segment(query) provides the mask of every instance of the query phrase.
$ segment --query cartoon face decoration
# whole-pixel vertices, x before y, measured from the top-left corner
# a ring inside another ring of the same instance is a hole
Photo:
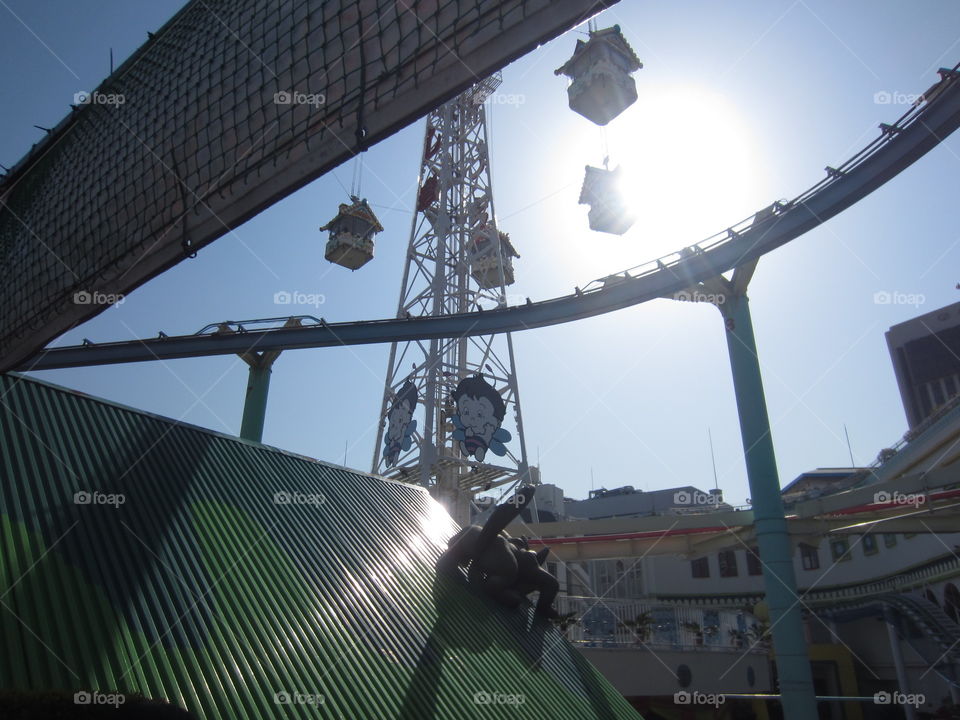
[[[417,405],[418,397],[416,386],[408,380],[402,387],[395,397],[394,402],[387,415],[388,425],[383,456],[387,467],[392,467],[396,462],[400,451],[409,450],[412,444],[412,436],[416,429],[417,421],[412,417]]]
[[[451,396],[458,412],[451,418],[455,429],[451,436],[459,442],[464,455],[472,455],[482,462],[488,449],[498,456],[506,455],[505,443],[511,439],[511,434],[500,426],[507,410],[500,394],[480,376],[462,379]]]

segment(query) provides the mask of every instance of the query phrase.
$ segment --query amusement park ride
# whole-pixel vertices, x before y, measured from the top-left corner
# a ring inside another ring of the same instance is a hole
[[[373,459],[373,472],[427,486],[461,524],[470,522],[469,504],[476,492],[523,478],[525,485],[529,477],[511,335],[505,334],[392,343]],[[415,209],[396,317],[400,318],[446,315],[506,305],[506,287],[514,282],[512,260],[517,254],[506,233],[496,227],[484,103],[500,84],[499,73],[479,83],[427,116]],[[420,404],[424,408],[421,422],[413,418]],[[505,419],[514,432],[501,427]]]
[[[606,277],[566,297],[508,307],[505,288],[514,282],[513,259],[519,256],[509,236],[496,224],[484,103],[501,81],[493,74],[428,113],[416,202],[396,318],[335,324],[305,317],[215,324],[196,335],[47,349],[14,368],[35,370],[217,354],[239,353],[252,367],[242,435],[260,440],[271,364],[282,349],[391,342],[373,462],[374,473],[426,486],[461,522],[469,519],[469,504],[475,493],[505,484],[536,484],[527,460],[511,332],[576,320],[698,287],[721,287],[730,300],[721,309],[726,329],[753,503],[753,518],[765,571],[785,717],[799,720],[817,716],[810,671],[794,597],[795,584],[746,292],[758,258],[801,235],[858,201],[928,152],[960,125],[960,71],[941,69],[939,81],[893,125],[882,125],[880,137],[805,193],[787,203],[775,203],[713,237],[644,266]],[[598,125],[606,125],[638,98],[632,73],[643,67],[617,28],[591,29],[587,42],[578,41],[573,57],[556,72],[570,77],[569,107]],[[325,255],[329,261],[355,271],[374,258],[374,236],[383,229],[366,200],[354,195],[322,229],[330,233]],[[619,168],[612,170],[588,166],[579,202],[590,205],[589,224],[593,230],[620,235],[633,223],[618,187]]]
[[[605,126],[638,98],[636,86],[632,73],[644,67],[621,33],[619,26],[597,30],[592,20],[587,42],[578,40],[573,57],[554,73],[571,77],[568,93],[570,108],[601,127]],[[620,168],[609,169],[606,155],[603,169],[587,165],[579,203],[591,205],[588,217],[591,230],[621,235],[631,227],[635,218],[629,201],[623,196]]]
[[[427,487],[460,523],[470,522],[470,505],[476,493],[511,483],[533,483],[527,458],[512,337],[509,333],[392,342],[371,471]],[[441,316],[506,307],[506,287],[514,283],[513,258],[520,257],[506,232],[497,227],[491,177],[485,103],[502,82],[499,73],[479,82],[427,116],[415,208],[397,313],[399,319]],[[572,59],[555,72],[571,78],[568,92],[570,108],[598,125],[606,125],[638,99],[632,72],[642,67],[617,26],[598,31],[591,25],[587,42],[578,41]],[[341,204],[338,216],[320,230],[330,230],[326,258],[353,271],[374,258],[373,234],[383,230],[366,201],[351,195],[352,205]],[[590,204],[590,229],[621,235],[633,222],[619,189],[619,172],[587,166],[581,202]]]

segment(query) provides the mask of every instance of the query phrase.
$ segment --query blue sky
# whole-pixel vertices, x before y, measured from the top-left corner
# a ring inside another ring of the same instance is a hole
[[[565,81],[553,75],[582,35],[571,32],[507,67],[491,119],[491,159],[498,223],[520,251],[514,293],[541,300],[701,240],[777,199],[793,197],[873,139],[879,122],[892,122],[906,110],[903,95],[922,92],[936,80],[936,69],[960,62],[960,6],[952,2],[653,2],[625,0],[599,17],[600,27],[618,23],[646,66],[636,75],[640,101],[608,126],[606,141],[612,161],[629,171],[639,220],[623,238],[592,233],[577,199],[584,165],[602,161],[602,132],[566,107]],[[954,136],[899,177],[824,226],[761,259],[749,292],[782,484],[806,469],[850,463],[842,426],[848,426],[855,461],[865,464],[907,429],[883,335],[892,324],[957,301],[959,234],[955,211],[960,138]],[[712,429],[719,483],[730,503],[749,497],[722,322],[714,307],[659,300],[602,317],[514,335],[528,449],[544,478],[578,498],[595,486],[633,485],[642,489],[714,484],[706,432]],[[349,163],[284,200],[129,296],[126,301],[56,341],[61,344],[194,332],[210,322],[282,315],[292,309],[272,303],[278,290],[321,294],[324,304],[294,308],[333,321],[390,317],[395,311],[411,217],[423,127],[422,120],[367,152],[362,189],[384,224],[375,260],[354,274],[325,262],[320,226],[331,218],[351,181]],[[10,167],[50,128],[65,115],[75,92],[95,88],[108,73],[111,46],[117,65],[176,12],[180,2],[5,0],[0,1],[0,163]],[[389,346],[287,351],[275,365],[264,440],[273,445],[339,463],[369,471]],[[227,433],[238,433],[247,368],[237,357],[211,358],[36,373],[49,381]],[[920,304],[877,304],[876,292],[922,295]]]

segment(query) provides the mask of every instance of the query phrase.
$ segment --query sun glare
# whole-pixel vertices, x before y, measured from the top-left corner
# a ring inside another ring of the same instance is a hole
[[[759,171],[748,132],[737,108],[723,96],[708,90],[696,88],[679,88],[643,98],[644,106],[633,111],[631,122],[608,130],[612,163],[616,151],[624,168],[624,192],[634,199],[633,206],[639,218],[631,233],[646,238],[650,245],[669,251],[677,249],[676,240],[688,245],[720,230],[756,209],[750,204],[757,192]],[[661,238],[669,244],[661,245]]]
[[[600,274],[635,265],[700,241],[754,212],[763,180],[748,126],[741,112],[729,99],[708,89],[690,86],[673,88],[642,88],[638,102],[605,129],[584,126],[578,138],[572,138],[564,162],[573,164],[572,155],[586,164],[602,167],[604,148],[609,152],[609,168],[623,167],[622,190],[637,218],[635,224],[621,237],[588,231],[585,206],[580,206],[577,221],[594,240],[593,259]],[[577,263],[582,272],[585,258],[578,257]],[[595,252],[601,243],[606,245],[602,252]]]

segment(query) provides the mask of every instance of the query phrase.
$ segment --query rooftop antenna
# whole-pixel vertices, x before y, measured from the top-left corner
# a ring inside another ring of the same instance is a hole
[[[708,434],[710,449],[712,463],[713,473],[715,484],[715,489],[719,491],[717,473],[715,459],[711,428],[708,425]]]
[[[846,424],[843,425],[850,458],[850,467],[855,467],[856,465],[853,457],[851,445],[847,428]]]
[[[349,441],[345,440],[343,466],[347,468],[347,460],[348,442]]]
[[[111,46],[109,53],[110,57],[110,74],[112,75],[114,71],[114,65],[113,50]]]

